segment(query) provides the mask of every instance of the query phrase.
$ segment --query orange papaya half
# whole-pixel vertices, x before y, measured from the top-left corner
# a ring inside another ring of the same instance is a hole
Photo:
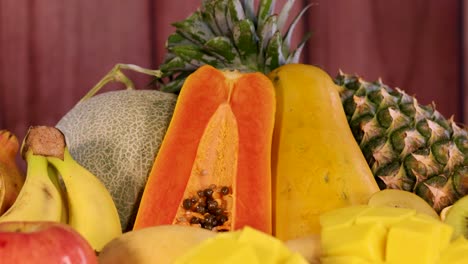
[[[173,224],[190,225],[217,231],[230,231],[239,229],[247,225],[267,233],[271,233],[272,224],[271,199],[271,148],[276,104],[274,88],[271,81],[262,73],[241,73],[237,71],[222,71],[207,65],[200,68],[188,77],[182,88],[169,126],[157,155],[144,190],[134,225],[134,230],[150,226]]]

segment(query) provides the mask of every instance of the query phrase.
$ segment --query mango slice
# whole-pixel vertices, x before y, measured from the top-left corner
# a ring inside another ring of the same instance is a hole
[[[274,237],[250,227],[247,226],[242,229],[234,232],[220,233],[215,236],[204,241],[190,250],[175,261],[176,264],[195,264],[224,263],[233,264],[237,263],[248,264],[267,263],[276,264],[306,264],[308,263],[300,254],[290,251],[282,241]]]
[[[365,223],[379,223],[385,226],[385,227],[389,227],[399,222],[404,220],[406,218],[416,214],[416,211],[411,209],[390,207],[371,207],[360,215],[356,216],[355,221],[356,224]]]
[[[464,264],[468,263],[468,240],[462,236],[452,242],[442,253],[439,260],[438,264]]]
[[[404,221],[398,223],[391,227],[388,233],[388,237],[386,249],[386,261],[392,263],[428,263],[426,264],[434,263],[439,254],[439,243],[438,239],[439,231],[434,225],[428,222],[414,220],[409,218]]]
[[[453,228],[439,220],[427,214],[419,212],[413,209],[382,206],[365,205],[339,209],[323,214],[321,218],[321,245],[323,254],[321,258],[323,264],[356,263],[387,263],[410,264],[423,264],[468,263],[468,242],[464,241],[451,243]],[[458,262],[461,258],[466,262]]]
[[[267,263],[284,262],[288,258],[291,253],[282,241],[276,238],[267,235],[252,228],[244,228],[240,234],[238,242],[245,244],[250,244],[255,248],[258,255],[263,263]]]
[[[362,258],[355,256],[335,256],[333,257],[325,257],[321,259],[321,264],[375,264],[375,262],[370,262]]]
[[[385,227],[377,222],[374,223],[369,223],[357,224],[349,226],[342,226],[338,228],[326,228],[322,230],[322,243],[323,253],[328,256],[350,256],[354,255],[359,256],[366,260],[373,262],[384,261],[384,254],[386,235],[387,231]]]
[[[338,210],[334,210],[323,213],[320,217],[320,222],[321,228],[338,228],[344,226],[349,226],[354,224],[355,218],[360,215],[364,214],[371,207],[364,205],[358,205],[356,206],[345,207]]]

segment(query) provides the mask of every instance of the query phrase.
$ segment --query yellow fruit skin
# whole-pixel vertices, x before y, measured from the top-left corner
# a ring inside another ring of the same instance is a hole
[[[20,146],[17,137],[8,130],[2,129],[0,132],[0,215],[7,211],[15,202],[24,183],[25,179],[25,173],[20,168],[16,161],[16,157]]]
[[[379,190],[378,186],[366,161],[350,130],[337,89],[330,76],[318,67],[302,64],[290,64],[279,67],[268,75],[275,85],[277,100],[277,109],[272,147],[274,198],[274,233],[278,238],[285,240],[320,232],[319,215],[324,212],[349,205],[366,204],[370,196]]]

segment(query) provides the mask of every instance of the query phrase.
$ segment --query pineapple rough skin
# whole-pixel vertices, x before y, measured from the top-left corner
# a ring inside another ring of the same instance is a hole
[[[426,106],[420,105],[416,99],[397,88],[393,89],[379,81],[375,82],[368,82],[357,76],[340,73],[334,81],[340,86],[340,94],[350,127],[367,160],[381,189],[400,189],[415,193],[424,199],[438,212],[450,205],[468,193],[468,133],[464,125],[457,125],[452,118],[447,119],[436,110],[434,104]]]

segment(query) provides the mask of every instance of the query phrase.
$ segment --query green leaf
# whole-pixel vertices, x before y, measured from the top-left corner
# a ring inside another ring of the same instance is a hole
[[[241,20],[245,19],[245,14],[241,4],[239,0],[228,0],[227,19],[227,23],[229,28],[231,29],[234,27],[235,23]]]
[[[284,5],[279,15],[278,20],[278,29],[282,32],[284,27],[286,23],[295,0],[288,0]]]
[[[289,54],[288,55],[286,61],[287,64],[293,63],[297,63],[299,62],[302,51],[308,39],[309,39],[311,35],[309,32],[298,45],[296,49],[294,50]],[[284,44],[283,45],[284,47]]]
[[[270,16],[272,16],[274,8],[275,8],[276,0],[260,0],[257,16],[257,32],[262,32],[264,26],[267,22]]]
[[[219,29],[221,32],[223,36],[228,36],[231,34],[230,31],[226,18],[227,14],[227,10],[228,10],[226,1],[222,0],[218,0],[215,4],[214,12],[214,16]]]
[[[204,1],[202,7],[203,9],[201,13],[203,19],[208,26],[209,26],[216,36],[218,36],[222,35],[222,33],[218,27],[215,17],[215,1],[211,0],[207,0],[209,1]]]
[[[283,42],[283,51],[284,53],[289,52],[291,46],[291,42],[292,36],[295,31],[295,28],[298,23],[300,19],[304,14],[307,10],[307,9],[311,7],[311,4],[309,4],[303,9],[301,11],[294,19],[292,23],[290,25],[287,32]]]
[[[208,64],[218,68],[223,68],[226,66],[217,58],[209,55],[202,51],[199,47],[191,46],[178,46],[171,49],[175,54],[185,61],[197,67],[199,67],[205,64]]]
[[[273,16],[269,16],[264,25],[260,34],[259,33],[260,39],[259,52],[257,60],[259,64],[260,69],[261,68],[263,67],[265,50],[270,40],[273,36],[278,30],[277,25],[277,15],[271,15]]]
[[[164,72],[168,72],[187,71],[193,71],[197,68],[193,65],[188,63],[184,60],[181,58],[177,56],[174,57],[166,60],[165,61],[161,66],[160,70]]]
[[[270,40],[267,47],[266,48],[264,73],[268,73],[273,70],[284,64],[285,64],[285,59],[283,54],[282,53],[282,35],[280,31],[277,31]]]
[[[254,26],[257,22],[254,9],[254,0],[241,0],[241,3],[242,5],[247,19],[251,20],[254,24]]]
[[[195,43],[200,44],[204,44],[208,40],[214,37],[213,31],[208,26],[203,20],[199,11],[197,11],[191,15],[185,20],[173,23],[176,28],[176,32],[181,35]]]
[[[258,39],[255,32],[255,28],[253,22],[247,19],[239,21],[234,25],[233,30],[233,40],[236,47],[239,53],[244,64],[249,64],[253,62],[256,63],[255,59],[258,51]]]
[[[237,51],[229,38],[221,36],[213,38],[205,43],[204,48],[212,53],[218,54],[219,56],[229,64],[232,64],[239,55]]]
[[[183,84],[188,76],[192,72],[186,72],[188,73],[183,73],[179,74],[176,78],[166,83],[161,85],[161,91],[172,93],[178,93],[183,85]]]
[[[183,45],[187,45],[192,44],[191,41],[186,38],[180,34],[176,32],[169,35],[167,40],[166,43],[166,48],[169,48],[174,46]]]

